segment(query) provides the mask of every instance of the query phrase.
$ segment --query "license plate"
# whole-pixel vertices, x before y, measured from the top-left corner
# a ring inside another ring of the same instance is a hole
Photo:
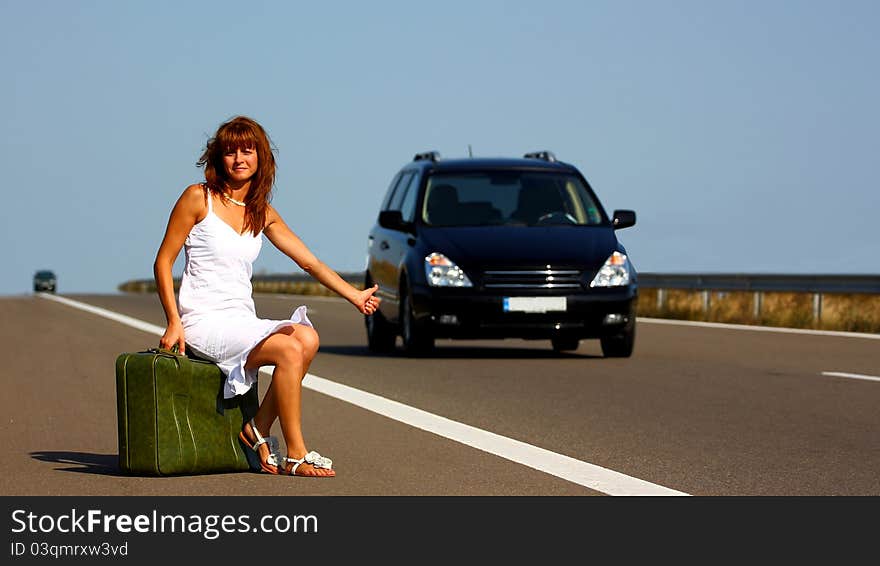
[[[567,311],[567,302],[566,297],[503,297],[503,308],[504,312],[519,312],[540,313],[562,311]]]

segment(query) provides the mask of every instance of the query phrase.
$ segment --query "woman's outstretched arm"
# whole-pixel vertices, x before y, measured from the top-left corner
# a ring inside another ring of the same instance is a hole
[[[348,283],[333,270],[319,260],[287,225],[274,208],[270,206],[268,212],[264,233],[276,248],[289,257],[302,269],[313,277],[323,285],[341,296],[350,302],[363,314],[372,314],[380,301],[379,297],[373,297],[379,285],[361,291]]]

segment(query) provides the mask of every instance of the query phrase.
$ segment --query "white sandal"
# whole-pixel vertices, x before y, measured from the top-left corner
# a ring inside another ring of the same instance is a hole
[[[296,470],[300,465],[304,463],[312,465],[315,469],[332,469],[332,459],[325,457],[314,451],[310,451],[302,459],[296,459],[288,457],[284,457],[285,466],[292,463],[294,465],[288,473],[290,475],[295,475]],[[306,476],[309,477],[333,477],[331,476]]]
[[[272,436],[265,438],[261,435],[252,418],[249,423],[256,440],[252,445],[242,429],[239,436],[242,441],[256,456],[259,461],[261,469],[266,472],[275,475],[279,474],[279,464],[280,446],[276,437]],[[264,463],[260,457],[259,447],[263,444],[267,444],[269,449],[269,455]]]

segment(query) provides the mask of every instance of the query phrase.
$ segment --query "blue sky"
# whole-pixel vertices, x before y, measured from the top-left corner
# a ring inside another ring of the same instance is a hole
[[[46,267],[59,274],[59,292],[113,292],[123,280],[152,277],[151,267],[172,205],[184,187],[203,178],[195,164],[209,135],[226,119],[242,113],[262,122],[278,149],[279,172],[273,204],[312,250],[338,272],[363,269],[367,234],[391,176],[417,152],[434,149],[447,156],[502,156],[547,149],[581,169],[607,208],[635,208],[639,223],[619,234],[638,270],[648,272],[880,273],[877,182],[877,133],[880,129],[880,36],[876,32],[880,3],[849,1],[608,1],[338,2],[2,1],[0,54],[5,76],[0,94],[0,165],[7,174],[0,223],[4,245],[0,295],[28,293],[33,272]],[[298,271],[297,266],[266,243],[254,270],[273,273]]]

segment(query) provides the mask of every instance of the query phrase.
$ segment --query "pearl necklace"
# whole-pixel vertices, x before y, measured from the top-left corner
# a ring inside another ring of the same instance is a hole
[[[224,193],[223,194],[224,198],[230,202],[236,205],[244,207],[246,206],[246,203],[235,199]]]

